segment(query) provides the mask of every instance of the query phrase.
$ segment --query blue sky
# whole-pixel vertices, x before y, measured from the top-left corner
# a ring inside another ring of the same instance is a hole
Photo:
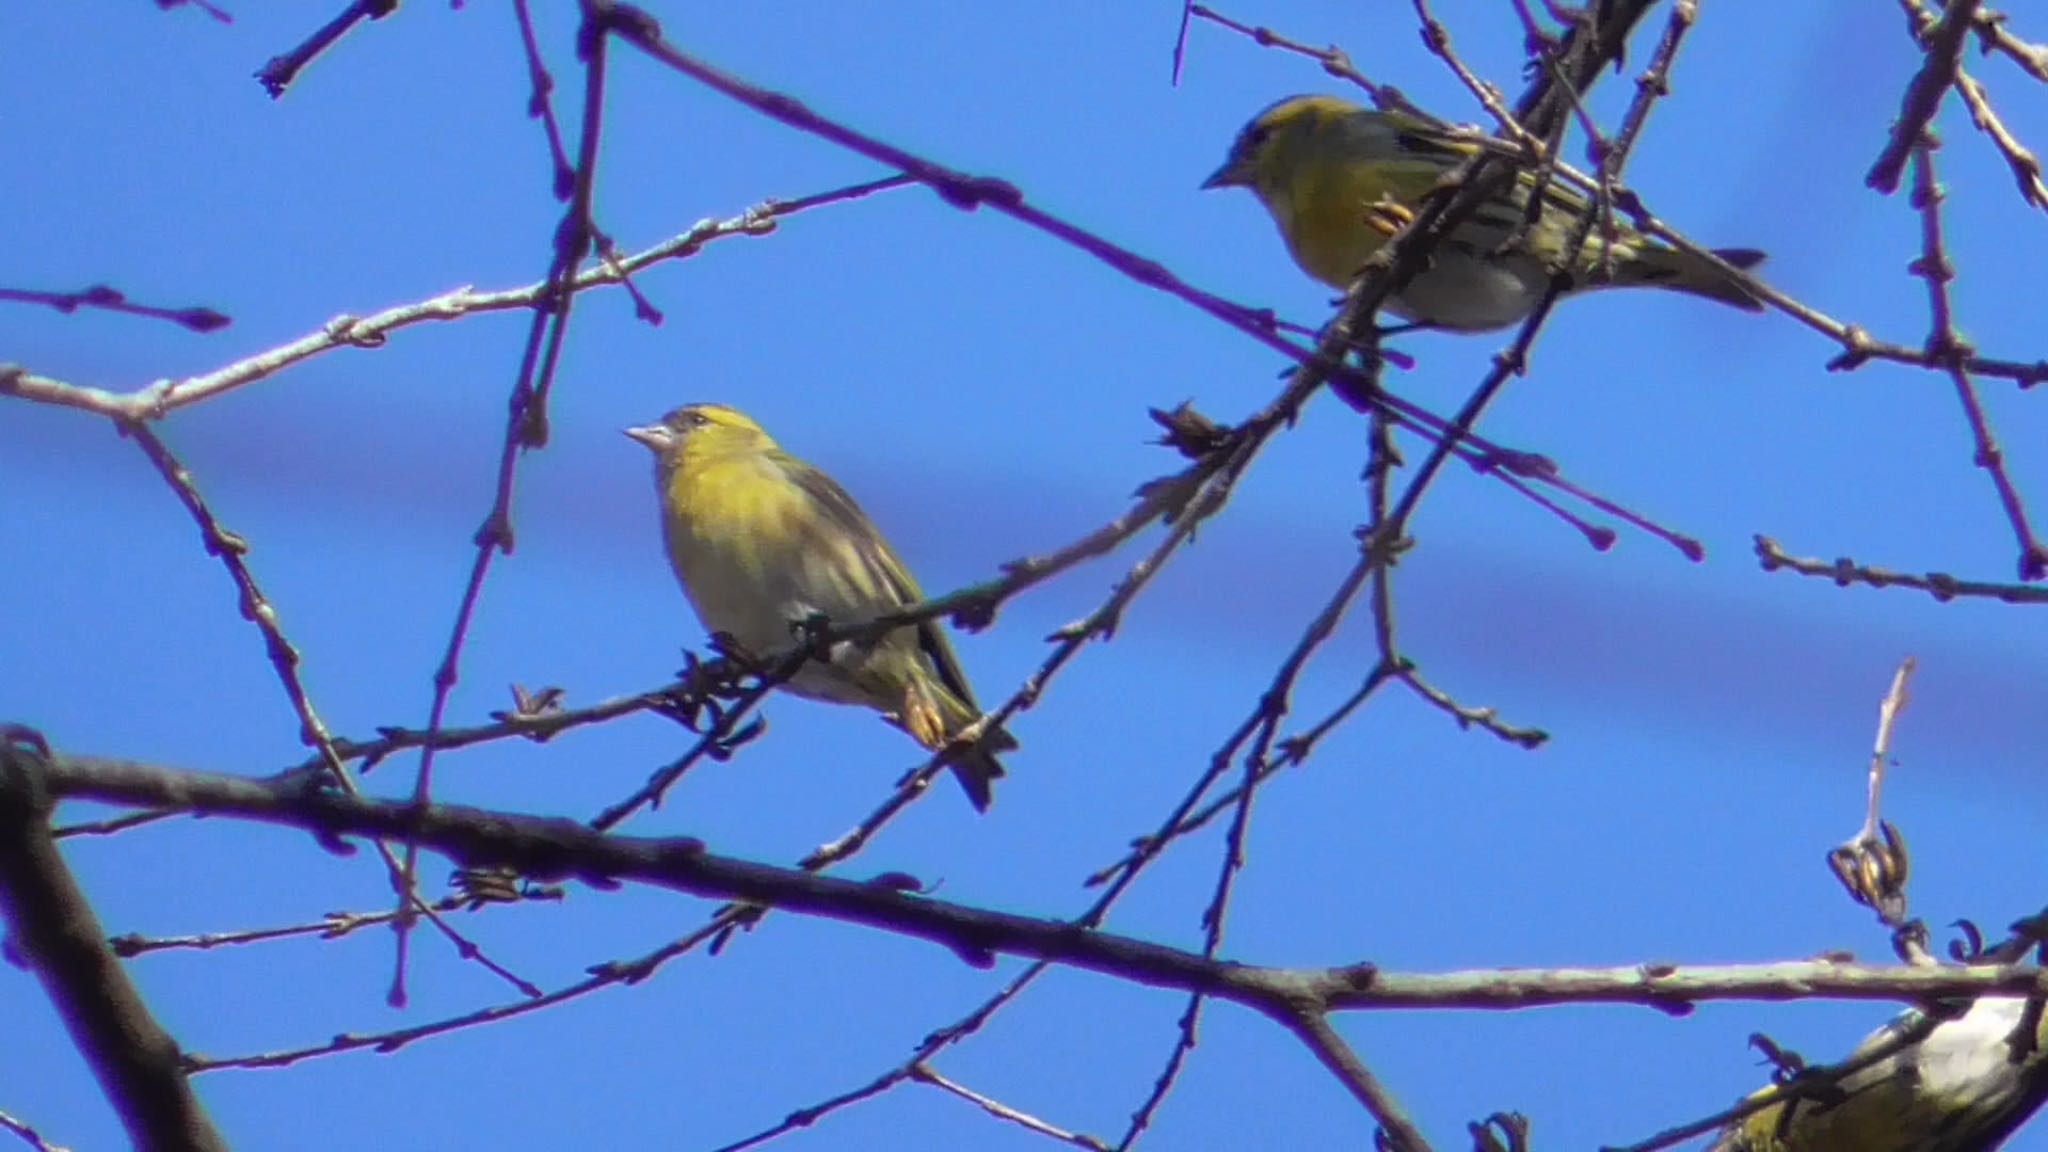
[[[2042,612],[1762,574],[1748,552],[1759,531],[1799,553],[2010,580],[2016,550],[1945,381],[1902,368],[1826,373],[1832,346],[1802,328],[1662,293],[1609,294],[1564,306],[1485,430],[1707,544],[1704,564],[1630,531],[1606,554],[1498,484],[1455,470],[1428,497],[1396,585],[1407,652],[1445,689],[1555,737],[1532,755],[1389,695],[1263,794],[1225,950],[1246,961],[1414,968],[1887,954],[1882,933],[1839,894],[1820,857],[1857,826],[1876,702],[1901,654],[1922,660],[1887,812],[1912,838],[1916,913],[1998,926],[2038,909],[2048,660]],[[616,433],[689,399],[736,403],[855,492],[933,592],[1073,539],[1118,511],[1135,485],[1172,467],[1143,411],[1189,399],[1217,419],[1241,418],[1273,395],[1278,359],[1225,327],[1009,220],[906,189],[809,214],[640,277],[668,322],[642,325],[621,293],[579,303],[555,396],[555,442],[521,464],[517,551],[491,577],[450,714],[477,722],[517,683],[562,685],[577,703],[658,685],[703,638],[660,557],[645,452]],[[0,305],[0,362],[117,391],[214,368],[354,312],[541,277],[558,211],[509,10],[419,3],[356,33],[273,104],[248,75],[331,13],[323,3],[230,3],[234,25],[141,5],[15,5],[0,16],[7,287],[61,289],[105,281],[148,303],[218,307],[235,324],[209,337],[134,318]],[[1329,294],[1297,271],[1248,195],[1196,191],[1243,120],[1279,94],[1340,89],[1315,66],[1198,23],[1181,85],[1167,82],[1177,4],[651,6],[686,49],[925,157],[1016,182],[1038,203],[1228,297],[1319,322]],[[999,985],[940,950],[850,927],[779,917],[717,959],[687,957],[641,986],[403,1050],[201,1078],[200,1093],[242,1147],[717,1146],[880,1072]],[[955,900],[1056,916],[1085,906],[1077,881],[1156,823],[1243,714],[1354,554],[1363,424],[1321,398],[1124,622],[1014,727],[1023,744],[988,818],[942,788],[887,831],[849,873],[908,870]],[[161,428],[232,529],[301,649],[311,695],[337,732],[419,722],[481,517],[527,318],[511,313],[401,332],[383,350],[340,352],[172,418]],[[0,406],[0,520],[16,561],[0,567],[0,717],[39,725],[59,747],[253,775],[299,760],[295,722],[227,580],[140,454],[93,417],[15,402]],[[1909,345],[1927,331],[1915,215],[1861,185],[1917,59],[1892,11],[1835,3],[1709,7],[1628,174],[1653,209],[1707,244],[1766,248],[1774,285]],[[1436,1140],[1456,1147],[1467,1120],[1519,1108],[1545,1144],[1621,1143],[1719,1107],[1759,1082],[1749,1031],[1822,1059],[1881,1021],[1873,1007],[1726,1005],[1677,1021],[1638,1008],[1346,1017],[1341,1028]],[[616,54],[597,200],[599,222],[630,250],[748,206],[885,175],[624,51]],[[166,1024],[189,1050],[224,1057],[388,1028],[504,999],[507,991],[423,935],[407,1013],[386,1009],[387,933],[146,958],[131,967]],[[382,872],[290,834],[217,822],[169,824],[69,850],[110,931],[164,935],[285,924],[386,904]],[[628,827],[789,861],[852,824],[917,757],[901,735],[852,710],[775,700],[769,738]],[[1179,998],[1061,972],[939,1065],[951,1077],[1063,1126],[1115,1139],[1171,1045]],[[1332,1079],[1268,1022],[1222,1007],[1149,1139],[1159,1148],[1358,1142],[1370,1124]],[[1939,120],[1961,323],[1987,353],[2035,360],[2048,229],[1956,108]],[[441,796],[513,810],[587,816],[682,748],[687,733],[642,717],[535,746],[496,745],[438,761]],[[660,893],[574,891],[565,906],[500,910],[464,922],[495,958],[549,988],[688,931],[708,908]],[[0,1105],[78,1149],[117,1146],[118,1128],[33,980],[0,974]],[[1257,3],[1230,14],[1349,51],[1360,68],[1456,120],[1480,116],[1396,6]],[[914,1084],[784,1139],[787,1148],[1034,1147],[1039,1139]],[[1007,696],[1044,655],[1043,637],[1099,600],[1134,550],[1022,597],[960,651],[985,700]],[[1117,930],[1195,946],[1220,847],[1212,835],[1168,856],[1111,921]],[[1414,335],[1394,389],[1441,412],[1455,408],[1502,338]],[[2023,493],[2048,490],[2043,399],[1981,383]],[[1521,39],[1501,14],[1440,5],[1465,59],[1513,92]],[[1318,717],[1371,665],[1370,633],[1354,620],[1303,679],[1296,705]],[[2048,144],[2048,101],[2013,69],[1976,66],[2021,139]],[[575,124],[569,5],[545,5],[542,33]],[[1592,103],[1611,123],[1632,87],[1609,78]]]

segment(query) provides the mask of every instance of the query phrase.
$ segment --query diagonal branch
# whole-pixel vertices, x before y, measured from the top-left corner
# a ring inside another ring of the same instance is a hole
[[[174,308],[142,304],[129,300],[124,293],[107,285],[96,284],[76,292],[50,292],[20,289],[0,288],[0,301],[45,305],[65,314],[71,314],[84,307],[167,321],[197,333],[208,333],[229,326],[231,318],[211,308],[203,307]]]
[[[382,19],[397,10],[400,0],[351,0],[345,8],[294,48],[269,60],[255,73],[255,77],[273,99],[280,98],[303,70],[362,21]]]
[[[1771,538],[1759,535],[1754,538],[1754,550],[1764,571],[1788,570],[1804,576],[1828,579],[1840,586],[1864,584],[1874,588],[1903,587],[1926,591],[1938,601],[1946,602],[1961,598],[1980,598],[2018,605],[2048,605],[2048,588],[1961,579],[1944,573],[1910,574],[1858,563],[1846,556],[1832,561],[1794,556],[1786,552]]]
[[[225,1152],[226,1146],[190,1089],[177,1043],[157,1022],[106,943],[103,929],[52,839],[49,818],[55,805],[42,764],[49,752],[37,736],[0,730],[0,910],[9,928],[9,948],[37,975],[139,1149]]]
[[[1964,43],[1982,0],[1949,0],[1943,13],[1933,27],[1917,35],[1925,54],[1924,61],[1903,92],[1901,112],[1894,124],[1889,140],[1865,178],[1869,186],[1888,195],[1898,190],[1911,151],[1927,131],[1945,93],[1953,86],[1959,73]]]
[[[451,321],[482,313],[532,308],[553,289],[545,280],[524,287],[480,293],[466,287],[362,317],[340,315],[308,335],[202,375],[158,382],[133,392],[114,392],[25,374],[0,382],[0,393],[110,416],[154,421],[173,411],[270,378],[288,367],[341,348],[380,348],[393,332],[424,323]],[[766,236],[777,230],[779,220],[817,207],[858,199],[911,182],[897,175],[790,200],[768,199],[726,220],[702,220],[677,235],[611,265],[601,264],[580,273],[565,288],[571,294],[621,283],[625,276],[657,263],[696,255],[707,244],[734,236]]]
[[[541,879],[580,879],[602,885],[631,881],[705,897],[746,901],[927,940],[962,956],[1017,955],[1102,973],[1145,985],[1203,993],[1263,1011],[1453,1008],[1509,1011],[1564,1004],[1628,1004],[1681,1013],[1692,1003],[1725,1000],[1789,1001],[1823,996],[1840,999],[1915,1003],[1939,998],[2031,993],[2043,975],[2034,965],[1888,966],[1818,961],[1686,967],[1660,963],[1600,968],[1492,969],[1419,974],[1382,971],[1369,964],[1288,969],[1218,959],[1065,921],[993,911],[904,891],[893,883],[849,880],[713,854],[700,839],[610,836],[573,821],[457,806],[354,798],[316,789],[96,757],[59,754],[35,765],[51,795],[121,805],[175,808],[341,836],[367,836],[406,841],[474,866],[504,865]]]
[[[1396,1152],[1430,1152],[1430,1145],[1403,1109],[1336,1031],[1322,1012],[1302,1011],[1279,1017],[1367,1110],[1381,1126],[1386,1140],[1381,1146]]]

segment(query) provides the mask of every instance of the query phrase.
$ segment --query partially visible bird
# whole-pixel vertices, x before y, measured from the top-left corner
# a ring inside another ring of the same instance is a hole
[[[798,626],[821,614],[837,627],[857,626],[920,601],[923,595],[899,558],[856,502],[825,473],[787,453],[754,421],[734,408],[713,404],[694,404],[674,409],[655,424],[626,429],[624,433],[653,451],[662,525],[670,561],[685,593],[707,630],[728,635],[750,654],[764,659],[791,650],[799,642]],[[783,687],[803,697],[874,708],[929,750],[940,750],[982,716],[941,626],[928,621],[895,630],[870,643],[836,642],[822,660],[807,661]],[[980,746],[955,753],[950,765],[978,812],[991,802],[991,781],[1004,774],[993,753],[1016,747],[1016,741],[1000,728],[984,736]]]
[[[1986,996],[1973,1001],[1958,1017],[1938,1023],[1925,1039],[1848,1076],[1814,1098],[1769,1106],[1751,1114],[1722,1132],[1709,1152],[1987,1152],[1998,1147],[2048,1099],[2048,1034],[2035,1019],[2031,1048],[2015,1048],[2013,1041],[2027,1019],[2025,997]],[[1848,1059],[1869,1051],[1917,1021],[1923,1010],[1913,1008],[1865,1039]]]
[[[1484,146],[1414,115],[1369,110],[1330,96],[1306,95],[1283,99],[1259,113],[1237,136],[1225,162],[1201,187],[1248,187],[1272,215],[1297,265],[1324,284],[1346,291],[1363,266],[1407,220],[1441,179]],[[1389,312],[1426,326],[1470,332],[1504,327],[1526,318],[1548,290],[1552,269],[1561,266],[1571,278],[1566,294],[1610,286],[1652,286],[1687,292],[1753,312],[1764,305],[1743,282],[1708,261],[1649,239],[1619,219],[1603,265],[1603,228],[1596,221],[1576,254],[1563,251],[1589,209],[1586,196],[1553,178],[1543,186],[1540,212],[1530,226],[1527,209],[1536,178],[1524,169],[1464,219],[1432,250],[1430,263],[1386,303]],[[1765,254],[1749,249],[1722,249],[1714,255],[1739,269],[1762,263]]]

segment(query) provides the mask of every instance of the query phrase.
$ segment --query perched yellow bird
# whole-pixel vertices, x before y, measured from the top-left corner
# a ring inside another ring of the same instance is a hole
[[[2016,1061],[2012,1040],[2025,1019],[2025,997],[1985,997],[1978,998],[1958,1017],[1937,1024],[1924,1040],[1845,1078],[1831,1091],[1794,1103],[1789,1118],[1784,1105],[1772,1105],[1746,1117],[1723,1132],[1708,1152],[1990,1152],[2027,1121],[2048,1097],[2048,1034],[2037,1021],[2033,1049]],[[1867,1038],[1850,1057],[1869,1050],[1915,1020],[1919,1010],[1911,1010]]]
[[[731,407],[696,403],[670,411],[659,423],[624,431],[653,452],[663,531],[673,568],[701,622],[761,658],[793,649],[798,639],[795,626],[822,613],[835,626],[856,626],[919,601],[923,595],[897,555],[853,499],[826,474],[787,453],[753,420]],[[939,750],[982,716],[940,625],[928,621],[896,630],[871,643],[835,642],[825,659],[807,662],[784,687],[800,696],[874,708],[928,749]],[[1007,733],[996,729],[978,748],[958,753],[950,764],[978,812],[991,803],[991,781],[1004,774],[993,753],[1017,746]]]
[[[1341,292],[1446,174],[1479,152],[1482,145],[1412,115],[1368,110],[1331,96],[1307,95],[1283,99],[1263,111],[1240,131],[1224,164],[1202,184],[1203,188],[1249,187],[1269,211],[1300,268]],[[1429,327],[1473,331],[1504,327],[1526,318],[1547,291],[1553,268],[1562,265],[1572,278],[1566,294],[1610,286],[1652,286],[1683,291],[1754,312],[1763,305],[1741,281],[1703,259],[1650,240],[1617,219],[1603,278],[1603,231],[1596,221],[1580,251],[1567,262],[1563,250],[1589,208],[1586,196],[1554,179],[1543,188],[1542,209],[1533,226],[1525,226],[1534,177],[1526,170],[1466,217],[1433,249],[1431,262],[1386,303],[1389,312]],[[1723,249],[1714,254],[1737,268],[1755,267],[1765,255],[1750,249]]]

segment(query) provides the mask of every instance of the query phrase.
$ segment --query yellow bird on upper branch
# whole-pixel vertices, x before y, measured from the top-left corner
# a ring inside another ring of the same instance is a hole
[[[1203,183],[1203,188],[1248,187],[1272,215],[1296,263],[1312,277],[1342,292],[1447,174],[1482,151],[1483,143],[1413,115],[1369,110],[1333,97],[1307,94],[1283,99],[1264,110],[1239,132],[1223,165]],[[1564,295],[1605,287],[1647,286],[1685,292],[1751,311],[1764,307],[1742,278],[1697,255],[1660,244],[1616,219],[1610,244],[1601,222],[1593,222],[1576,252],[1564,252],[1592,208],[1587,196],[1555,179],[1545,182],[1533,221],[1528,208],[1538,181],[1524,169],[1459,223],[1434,247],[1429,264],[1385,303],[1390,312],[1424,326],[1465,331],[1495,330],[1528,317],[1547,292],[1555,269],[1569,277]],[[1752,249],[1720,249],[1713,254],[1738,270],[1756,267],[1765,255]]]

